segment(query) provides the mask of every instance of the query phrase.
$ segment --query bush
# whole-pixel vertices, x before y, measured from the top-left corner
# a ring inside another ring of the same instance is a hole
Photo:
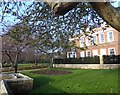
[[[12,67],[12,65],[10,64],[2,64],[3,69],[5,67]]]
[[[54,64],[100,64],[100,60],[98,56],[94,56],[96,57],[92,57],[78,58],[72,58],[60,59],[56,59],[52,60],[54,61]]]
[[[111,56],[105,55],[104,54],[103,59],[104,64],[120,64],[120,55],[113,55]]]

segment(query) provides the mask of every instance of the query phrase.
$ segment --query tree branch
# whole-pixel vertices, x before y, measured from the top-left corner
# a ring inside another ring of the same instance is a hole
[[[71,2],[73,3],[69,2],[47,2],[47,3],[51,8],[53,11],[55,15],[63,15],[67,13],[69,11],[76,7],[79,3],[80,2]]]
[[[120,23],[119,25],[120,21],[120,12],[113,7],[109,2],[90,2],[91,5],[96,11],[99,15],[101,17],[110,25],[116,29],[120,32]]]
[[[15,67],[14,63],[10,55],[11,54],[7,52],[9,51],[4,50],[6,51],[4,51],[5,53],[8,57],[13,67]]]
[[[91,6],[95,9],[93,10],[97,10],[96,11],[99,15],[101,17],[110,25],[114,28],[120,32],[120,23],[119,25],[120,21],[120,12],[113,7],[110,3],[111,2],[90,2]],[[75,7],[80,3],[78,2],[47,2],[47,3],[51,8],[56,15],[63,15],[74,8]]]

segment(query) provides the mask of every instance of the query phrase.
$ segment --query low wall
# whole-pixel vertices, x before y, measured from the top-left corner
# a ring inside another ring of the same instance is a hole
[[[8,85],[11,89],[13,92],[14,94],[14,92],[21,93],[21,91],[24,92],[31,90],[32,90],[33,86],[33,79],[29,77],[19,73],[20,74],[15,75],[17,76],[17,79],[8,79],[4,80],[6,81]]]
[[[8,95],[7,87],[6,86],[4,81],[2,79],[0,82],[0,95]]]
[[[117,64],[53,64],[53,67],[58,68],[75,68],[88,69],[111,69],[118,68],[120,65],[119,63],[119,65]]]
[[[3,79],[2,77],[3,81],[2,79],[1,82],[0,95],[9,95],[10,94],[11,95],[12,92],[13,94],[17,95],[17,93],[22,93],[32,90],[33,86],[33,79],[29,77],[19,73],[17,74],[3,74]]]
[[[16,75],[15,77],[14,74],[1,74],[2,76],[1,80],[2,79],[3,80],[12,79],[16,79]]]

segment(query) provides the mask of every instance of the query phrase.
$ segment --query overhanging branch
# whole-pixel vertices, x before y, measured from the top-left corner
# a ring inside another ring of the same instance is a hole
[[[93,10],[97,10],[96,11],[99,15],[101,17],[110,25],[114,28],[120,32],[120,23],[119,25],[120,21],[120,12],[113,7],[110,3],[111,2],[90,2],[91,6],[95,9]],[[47,3],[51,8],[56,15],[63,15],[74,8],[75,7],[80,3],[78,2],[56,2],[58,3],[54,2],[47,2]]]

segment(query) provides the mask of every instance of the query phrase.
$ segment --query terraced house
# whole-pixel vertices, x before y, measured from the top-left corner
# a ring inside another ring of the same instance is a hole
[[[119,32],[110,26],[108,25],[101,25],[101,27],[93,29],[94,30],[88,31],[85,33],[80,34],[78,37],[72,38],[69,40],[75,40],[77,48],[78,47],[80,47],[80,49],[74,48],[75,49],[71,49],[71,51],[67,52],[67,58],[72,58],[87,57],[99,56],[106,55],[120,55],[120,32]]]

